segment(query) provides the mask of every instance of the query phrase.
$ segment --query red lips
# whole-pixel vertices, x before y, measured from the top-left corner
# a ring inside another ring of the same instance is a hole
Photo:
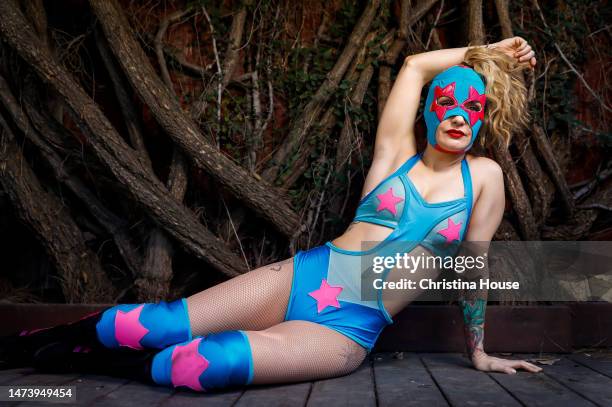
[[[454,129],[452,129],[447,131],[450,137],[456,138],[460,138],[465,136],[465,135],[462,131]]]

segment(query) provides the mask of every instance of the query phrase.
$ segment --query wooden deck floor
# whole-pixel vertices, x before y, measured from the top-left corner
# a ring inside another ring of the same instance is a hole
[[[593,353],[555,354],[540,355],[530,354],[496,355],[505,358],[542,358],[554,363],[548,365],[536,363],[545,370],[536,374],[520,371],[515,375],[479,372],[472,368],[467,359],[456,353],[376,353],[356,371],[349,375],[327,380],[275,386],[260,386],[212,394],[198,393],[153,386],[112,377],[75,374],[51,375],[38,373],[29,368],[0,371],[0,385],[51,385],[76,386],[77,401],[69,405],[98,406],[161,406],[168,407],[191,406],[320,406],[479,406],[612,406],[612,351],[598,351]],[[4,402],[7,406],[40,406],[41,402]]]

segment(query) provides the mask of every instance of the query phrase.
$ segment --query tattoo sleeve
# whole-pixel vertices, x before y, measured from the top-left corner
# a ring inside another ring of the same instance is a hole
[[[470,359],[479,353],[485,352],[483,344],[484,338],[485,312],[487,301],[488,293],[486,289],[480,289],[480,281],[489,278],[489,270],[485,247],[477,244],[472,244],[470,241],[468,248],[463,250],[461,254],[465,256],[484,256],[484,267],[480,268],[474,267],[467,270],[460,277],[463,281],[467,281],[475,283],[477,289],[462,289],[459,293],[459,304],[463,315],[465,339],[468,355]]]
[[[486,300],[480,299],[475,299],[473,300],[460,300],[460,304],[463,313],[465,337],[468,355],[471,358],[479,352],[484,352],[483,339],[484,341],[484,320],[486,304]]]

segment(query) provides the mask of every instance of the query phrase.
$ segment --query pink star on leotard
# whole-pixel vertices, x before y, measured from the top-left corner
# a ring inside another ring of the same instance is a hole
[[[173,350],[171,358],[172,362],[171,373],[171,381],[174,386],[186,386],[194,390],[199,391],[204,390],[199,380],[200,375],[209,367],[209,361],[197,351],[202,338],[198,338],[185,345],[177,345]]]
[[[376,210],[379,212],[386,209],[390,212],[395,216],[397,215],[396,205],[404,200],[403,198],[393,195],[393,191],[392,187],[390,187],[385,193],[376,195],[380,202]]]
[[[328,284],[326,279],[322,279],[321,285],[319,289],[307,294],[314,298],[317,302],[317,312],[319,313],[328,306],[332,306],[337,308],[341,308],[337,298],[343,288],[339,286],[331,286]]]
[[[120,346],[125,346],[139,350],[144,348],[140,343],[140,341],[149,331],[140,323],[139,318],[144,305],[144,304],[128,312],[118,311],[115,318],[115,336]]]
[[[442,229],[437,232],[446,238],[446,243],[450,243],[454,240],[459,240],[459,238],[462,222],[460,222],[457,224],[454,223],[451,218],[448,218],[447,228]]]

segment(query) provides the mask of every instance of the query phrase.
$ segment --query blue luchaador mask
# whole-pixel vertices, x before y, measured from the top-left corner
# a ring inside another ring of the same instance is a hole
[[[427,128],[427,141],[435,148],[437,143],[435,136],[438,125],[443,121],[453,116],[461,115],[471,127],[472,131],[472,137],[469,144],[464,151],[470,149],[475,140],[484,120],[484,111],[486,98],[485,93],[485,84],[481,76],[468,66],[460,65],[455,65],[436,75],[432,81],[425,104],[424,115]],[[440,96],[447,96],[453,101],[452,105],[444,106],[438,105],[437,101]],[[468,109],[467,102],[479,101],[483,107],[478,112]]]

